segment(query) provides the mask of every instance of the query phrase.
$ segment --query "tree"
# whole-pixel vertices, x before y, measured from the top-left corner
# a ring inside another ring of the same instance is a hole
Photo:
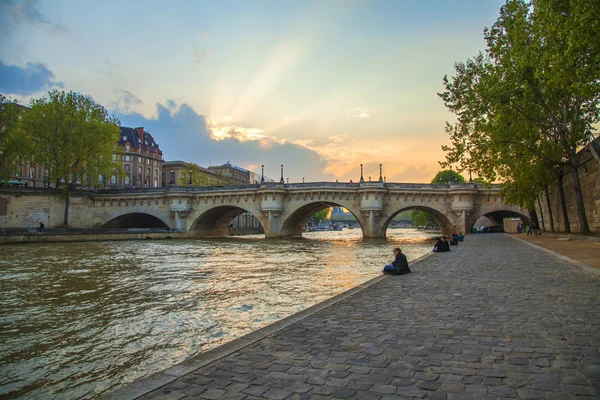
[[[589,233],[578,172],[580,164],[576,151],[586,143],[587,134],[600,119],[600,79],[600,18],[600,3],[583,0],[507,0],[495,24],[484,32],[488,50],[464,63],[455,64],[457,75],[451,79],[444,78],[445,92],[440,94],[447,108],[457,115],[457,123],[445,126],[451,138],[451,146],[445,146],[446,160],[443,166],[458,162],[462,170],[468,169],[490,181],[516,182],[521,178],[509,161],[517,151],[528,154],[524,157],[536,164],[540,162],[549,170],[555,173],[558,186],[562,191],[562,176],[568,166],[572,171],[578,218],[582,232]]]
[[[210,175],[203,171],[201,167],[194,163],[188,163],[186,169],[181,172],[178,184],[182,186],[188,186],[190,181],[189,171],[192,170],[192,186],[209,186],[224,185],[226,182],[225,175],[224,177],[222,173],[218,173],[215,177],[215,175]]]
[[[0,180],[6,184],[15,173],[19,158],[27,157],[29,152],[29,142],[20,125],[20,117],[24,107],[17,104],[17,101],[6,97],[0,94]]]
[[[315,213],[312,218],[316,221],[319,222],[330,218],[332,207],[328,207]]]
[[[412,210],[410,215],[413,222],[414,227],[423,226],[435,226],[438,224],[437,223],[433,217],[429,214],[423,211],[417,210]]]
[[[431,182],[431,184],[438,184],[459,183],[465,183],[465,179],[458,173],[454,171],[450,170],[444,170],[439,172],[438,172]]]
[[[104,107],[96,103],[89,97],[77,93],[54,90],[41,98],[31,100],[30,109],[23,113],[22,123],[25,131],[32,139],[32,156],[38,164],[45,165],[49,170],[49,180],[55,182],[57,188],[62,187],[62,194],[65,200],[64,226],[68,226],[68,214],[70,193],[77,184],[86,184],[90,186],[98,186],[102,184],[100,177],[111,176],[119,173],[121,167],[114,161],[119,150],[117,146],[120,131],[119,122],[114,116],[109,116]]]

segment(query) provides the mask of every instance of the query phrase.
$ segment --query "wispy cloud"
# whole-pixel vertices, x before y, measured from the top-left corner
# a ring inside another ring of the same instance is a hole
[[[25,95],[30,95],[34,93],[47,90],[53,87],[58,87],[62,88],[65,85],[61,82],[55,81],[54,73],[47,68],[44,64],[38,62],[32,63],[27,63],[25,67],[21,67],[14,65],[8,65],[0,60],[0,91],[10,94]]]
[[[134,111],[136,107],[143,104],[142,100],[136,96],[132,93],[126,90],[118,89],[113,92],[118,99],[112,103],[112,108],[119,112],[124,113],[128,113]]]
[[[0,13],[7,15],[10,20],[15,24],[19,25],[26,24],[42,26],[49,31],[53,33],[68,34],[69,32],[68,28],[62,25],[53,23],[45,18],[39,11],[39,1],[35,0],[2,0],[0,3]]]
[[[349,116],[359,118],[367,118],[371,117],[371,115],[368,109],[364,108],[355,108],[357,109],[346,110],[346,115]]]

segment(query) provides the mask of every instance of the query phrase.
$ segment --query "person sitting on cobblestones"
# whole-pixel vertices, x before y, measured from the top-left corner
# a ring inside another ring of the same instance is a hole
[[[434,247],[433,252],[443,252],[450,251],[450,247],[448,241],[447,241],[445,236],[443,236],[439,238]]]
[[[411,273],[406,256],[402,253],[400,248],[398,247],[393,249],[393,252],[396,258],[391,263],[386,265],[383,271],[384,273],[389,274],[402,275],[406,274]]]

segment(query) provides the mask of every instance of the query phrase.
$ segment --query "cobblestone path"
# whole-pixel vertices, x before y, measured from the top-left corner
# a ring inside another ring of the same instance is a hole
[[[391,398],[478,399],[520,398],[527,399],[600,399],[600,280],[568,264],[508,236],[500,234],[470,235],[450,253],[435,254],[412,267],[413,273],[407,276],[389,277],[344,300],[143,396],[148,399],[206,398],[211,399],[310,399],[333,398],[386,399]]]

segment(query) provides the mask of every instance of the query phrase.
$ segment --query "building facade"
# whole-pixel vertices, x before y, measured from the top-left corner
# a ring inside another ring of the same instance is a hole
[[[115,175],[111,176],[109,182],[106,182],[107,186],[134,187],[162,187],[162,172],[164,160],[162,152],[154,139],[150,133],[144,131],[143,127],[132,128],[126,127],[121,127],[121,136],[118,143],[121,148],[122,152],[115,155],[116,159],[123,166],[123,175]]]
[[[224,177],[229,184],[246,184],[251,183],[250,176],[250,171],[243,168],[232,165],[230,162],[224,164],[219,166],[209,166],[208,169],[215,172],[219,175]]]

